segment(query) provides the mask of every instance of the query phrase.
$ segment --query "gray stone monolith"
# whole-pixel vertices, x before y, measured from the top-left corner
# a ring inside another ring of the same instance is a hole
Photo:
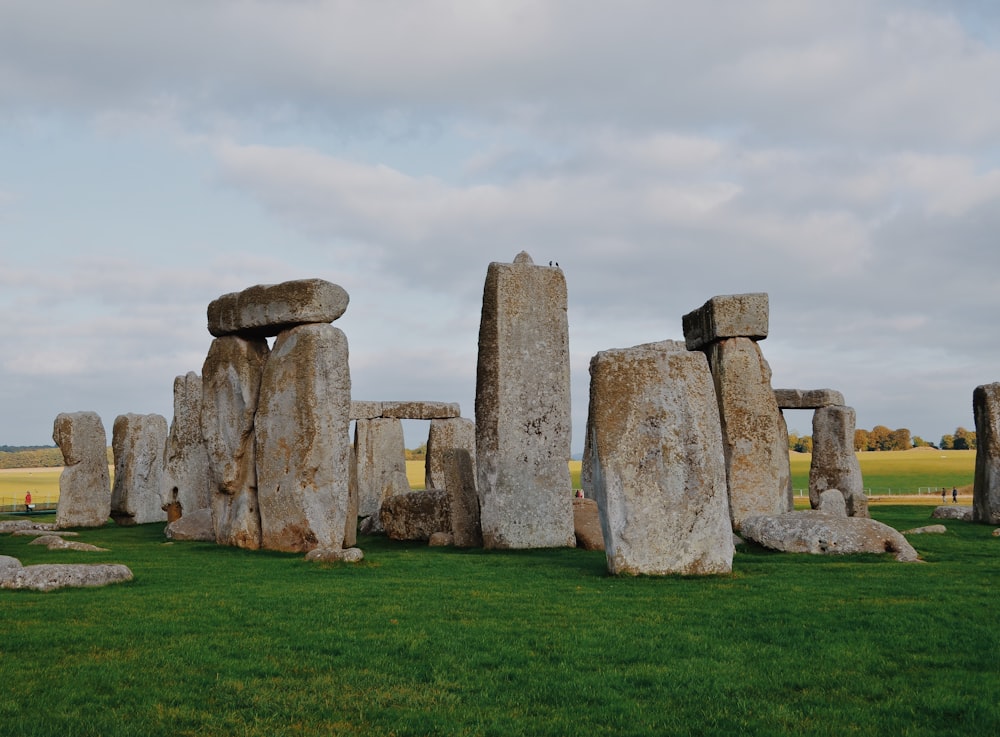
[[[343,332],[329,324],[308,324],[279,333],[264,367],[255,424],[258,504],[261,514],[261,548],[291,552],[307,552],[315,548],[334,549],[343,546],[350,508],[350,380],[347,339]]]
[[[471,419],[458,418],[430,420],[425,461],[425,488],[445,488],[444,478],[445,474],[445,454],[451,449],[463,449],[468,451],[471,460],[475,458],[475,424]],[[475,464],[473,460],[472,469],[475,474]]]
[[[490,263],[485,281],[479,340],[475,413],[477,485],[480,501],[484,548],[522,548],[574,546],[571,482],[568,467],[571,440],[570,387],[566,281],[560,268],[535,266],[527,253],[521,252],[512,264]]]
[[[173,417],[167,439],[160,497],[163,509],[174,519],[201,509],[210,509],[212,496],[209,458],[202,434],[201,421],[203,386],[201,376],[193,371],[175,378],[173,388]]]
[[[211,470],[213,522],[218,543],[252,549],[260,548],[261,534],[257,490],[254,431],[254,417],[257,407],[262,373],[269,351],[265,339],[246,340],[235,335],[213,339],[202,370],[203,391],[201,425]]]
[[[115,464],[115,470],[110,513],[117,524],[125,526],[166,521],[167,517],[160,497],[168,426],[165,418],[158,414],[140,414],[128,413],[117,417],[113,425],[112,446]]]
[[[393,418],[379,418],[370,420],[360,419],[356,421],[355,428],[354,449],[357,467],[358,497],[358,517],[377,517],[380,507],[385,497],[385,491],[394,474],[400,472],[406,474],[405,441],[401,420]]]
[[[725,465],[716,395],[706,359],[703,353],[674,349],[641,347],[598,352],[591,361],[590,407],[588,425],[591,436],[591,481],[599,512],[608,568],[612,574],[717,574],[731,572],[734,549],[727,497]]]
[[[973,408],[976,433],[976,457],[973,496],[973,512],[972,519],[977,522],[992,524],[1000,524],[1000,382],[977,386],[973,393]]]
[[[451,448],[440,452],[443,469],[443,486],[448,496],[451,526],[452,543],[457,547],[482,547],[482,535],[480,511],[473,462],[469,450],[465,448]]]
[[[53,439],[62,451],[64,466],[59,478],[60,497],[56,515],[56,526],[60,528],[77,527],[100,527],[107,523],[110,515],[111,503],[110,475],[107,456],[107,436],[100,417],[94,412],[59,413],[54,422]]]
[[[752,514],[780,514],[791,510],[793,503],[791,491],[787,432],[770,383],[771,371],[757,344],[747,337],[734,337],[712,343],[706,350],[716,389],[726,463],[730,509],[734,529],[738,531],[744,518]]]
[[[856,424],[855,409],[844,406],[825,406],[815,410],[812,422],[813,449],[809,477],[809,490],[810,504],[814,509],[819,507],[821,494],[829,489],[838,489],[844,497],[849,517],[868,517],[867,504],[858,502],[865,496],[861,468],[853,447]]]

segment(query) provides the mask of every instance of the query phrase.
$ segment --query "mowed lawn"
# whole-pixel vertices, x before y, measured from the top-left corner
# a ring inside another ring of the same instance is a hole
[[[29,564],[59,562],[126,563],[136,573],[134,582],[97,589],[0,593],[3,645],[0,651],[0,734],[29,736],[175,737],[179,736],[308,737],[324,735],[422,736],[704,735],[914,737],[1000,734],[1000,629],[996,625],[1000,543],[989,526],[946,520],[947,534],[910,537],[926,563],[902,565],[888,556],[811,557],[740,548],[731,575],[712,577],[610,577],[603,553],[566,549],[511,551],[457,550],[362,536],[366,559],[358,565],[311,564],[298,555],[164,541],[161,525],[81,530],[79,540],[108,548],[108,552],[49,551],[22,538],[0,535],[0,552]],[[892,505],[872,512],[899,530],[929,523],[928,508]]]

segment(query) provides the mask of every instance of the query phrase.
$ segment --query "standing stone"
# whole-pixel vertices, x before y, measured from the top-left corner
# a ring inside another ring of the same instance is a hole
[[[718,399],[728,480],[730,509],[734,529],[739,530],[744,518],[752,514],[781,514],[792,509],[787,433],[770,383],[771,371],[757,344],[747,337],[735,337],[714,342],[706,349]]]
[[[867,517],[867,504],[858,504],[865,495],[861,470],[853,445],[856,423],[855,409],[844,406],[825,406],[815,410],[812,423],[813,451],[809,477],[809,495],[812,508],[819,508],[821,495],[828,489],[838,489],[844,496],[848,516]]]
[[[463,449],[468,451],[470,458],[475,458],[475,423],[467,418],[431,419],[426,448],[425,467],[425,488],[445,488],[445,454],[451,449]],[[473,461],[472,470],[475,475],[475,465]]]
[[[202,434],[201,422],[203,386],[201,377],[193,371],[175,378],[173,390],[174,412],[166,444],[164,468],[161,486],[161,502],[169,517],[176,519],[186,514],[203,509],[210,509],[212,497],[210,479],[209,460]]]
[[[350,508],[350,381],[347,338],[342,331],[328,324],[310,324],[296,327],[281,333],[276,340],[264,367],[255,424],[258,495],[261,523],[261,548],[289,552],[307,552],[317,547],[333,550],[343,546]]]
[[[56,515],[56,526],[60,528],[77,527],[99,527],[105,525],[110,515],[111,499],[110,477],[107,456],[107,436],[100,417],[94,412],[59,413],[54,423],[53,439],[62,451],[64,466],[59,478],[60,497]]]
[[[385,498],[385,490],[396,472],[406,473],[405,444],[402,422],[398,419],[379,418],[368,420],[356,420],[354,445],[357,467],[358,491],[358,517],[378,517],[379,510]]]
[[[570,389],[566,282],[561,269],[535,266],[527,253],[521,252],[513,264],[491,263],[486,277],[479,340],[476,403],[476,458],[484,543],[485,548],[522,548],[570,546],[575,545],[570,477],[568,467],[571,440]]]
[[[601,351],[591,360],[590,413],[592,484],[600,514],[608,567],[612,574],[715,574],[731,572],[734,550],[727,498],[725,464],[715,392],[706,359],[700,352],[641,348]]]
[[[443,485],[447,493],[450,513],[452,541],[456,547],[482,547],[482,535],[479,500],[476,488],[474,467],[469,450],[464,448],[452,448],[442,452]]]
[[[235,335],[213,339],[202,370],[203,393],[201,425],[211,469],[213,522],[218,543],[252,549],[260,548],[261,535],[257,491],[254,439],[254,415],[257,408],[261,377],[269,350],[265,339],[246,340]]]
[[[1000,382],[977,386],[973,394],[973,406],[977,445],[973,497],[973,521],[991,524],[1000,524]]]
[[[167,420],[159,414],[129,414],[117,416],[113,426],[112,445],[115,463],[115,474],[111,500],[111,515],[117,524],[125,526],[166,521],[167,515],[163,508],[160,495],[167,431]]]

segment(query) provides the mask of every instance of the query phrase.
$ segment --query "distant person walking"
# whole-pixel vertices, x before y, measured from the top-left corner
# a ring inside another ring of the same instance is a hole
[[[946,503],[946,490],[943,486],[941,490],[941,495],[942,503]]]
[[[25,495],[25,506],[26,512],[30,512],[33,508],[32,497],[29,490]]]
[[[957,499],[958,495],[957,488],[953,487],[952,492],[952,497],[953,503],[957,503]]]

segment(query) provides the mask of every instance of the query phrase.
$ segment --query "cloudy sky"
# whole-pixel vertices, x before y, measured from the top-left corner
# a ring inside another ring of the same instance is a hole
[[[840,389],[858,413],[858,427],[904,427],[931,441],[973,423],[971,399],[974,386],[1000,379],[1000,7],[992,2],[740,0],[730,2],[541,0],[100,0],[0,1],[0,444],[50,444],[53,418],[61,411],[96,410],[108,429],[121,412],[172,414],[172,378],[201,366],[209,344],[204,308],[217,295],[260,283],[319,276],[344,286],[352,299],[339,325],[349,337],[354,398],[453,400],[472,418],[481,293],[488,265],[527,250],[537,263],[560,262],[568,282],[575,452],[582,448],[591,356],[599,350],[682,336],[681,316],[714,295],[762,291],[770,294],[770,336],[761,345],[777,387]],[[789,427],[808,434],[811,418],[800,411],[789,416]],[[419,443],[420,426],[407,428],[409,446]]]

